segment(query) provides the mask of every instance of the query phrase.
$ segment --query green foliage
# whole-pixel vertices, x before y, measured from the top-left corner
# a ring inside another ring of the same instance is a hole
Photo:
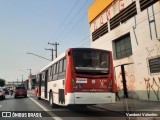
[[[1,87],[5,86],[5,80],[0,78],[0,85]]]

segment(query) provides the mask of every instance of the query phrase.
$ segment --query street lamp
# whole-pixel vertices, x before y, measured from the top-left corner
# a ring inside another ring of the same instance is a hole
[[[31,54],[41,58],[45,59],[49,61],[52,61],[48,59],[39,55],[37,55],[33,53],[28,52],[25,54]]]

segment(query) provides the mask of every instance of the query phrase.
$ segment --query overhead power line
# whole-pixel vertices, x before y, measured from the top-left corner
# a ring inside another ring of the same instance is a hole
[[[81,19],[80,17],[79,21],[77,21],[76,25],[75,23],[73,29],[71,29],[62,37],[64,38],[59,41],[60,42],[64,40],[65,37],[66,39],[67,34],[68,36],[70,32],[71,33],[82,20],[87,14],[85,12],[85,15],[84,13],[82,17],[81,15]]]
[[[78,11],[72,18],[66,26],[61,33],[62,35],[63,33],[70,25],[76,17],[78,15],[79,15],[80,12],[84,9],[85,5],[88,5],[86,4],[90,1],[87,0],[86,1]],[[78,22],[73,26],[76,26],[77,25],[79,21],[81,21],[84,16],[87,15],[86,11],[80,19],[78,19]],[[76,27],[71,27],[74,28]],[[70,32],[70,31],[69,30],[69,32]],[[62,41],[62,40],[61,39],[61,41]],[[60,41],[59,40],[59,42],[60,42]]]
[[[70,11],[65,17],[63,21],[59,26],[55,32],[54,31],[54,36],[57,34],[61,27],[62,27],[69,17],[76,6],[78,4],[79,0],[77,0],[77,1],[74,5]]]

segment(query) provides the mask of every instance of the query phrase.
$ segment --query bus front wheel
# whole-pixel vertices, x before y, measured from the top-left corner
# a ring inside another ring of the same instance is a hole
[[[50,93],[49,102],[51,107],[53,108],[54,106],[53,100],[53,96],[52,92]]]
[[[51,92],[50,92],[49,102],[51,107],[54,108],[58,108],[58,104],[57,106],[53,101],[54,101],[53,97],[53,93]]]

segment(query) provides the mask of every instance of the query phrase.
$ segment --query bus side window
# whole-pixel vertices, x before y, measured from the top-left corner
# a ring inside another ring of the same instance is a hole
[[[54,71],[54,63],[52,66],[52,72],[51,70],[52,74],[52,79],[53,81]]]
[[[55,62],[53,72],[53,80],[56,80],[56,68],[57,64]]]
[[[45,76],[45,71],[42,72],[42,77],[41,86],[44,86]]]
[[[59,70],[58,79],[64,79],[65,77],[66,63],[66,58],[64,58],[60,60],[59,63]]]
[[[63,70],[63,60],[60,60],[59,63],[59,72],[60,74]]]
[[[56,75],[57,75],[56,79],[58,79],[59,67],[59,61],[55,64],[57,64],[56,67]]]
[[[56,65],[56,74],[58,74],[59,66],[59,62],[57,62]]]
[[[64,58],[63,63],[63,70],[65,73],[66,69],[66,58]]]
[[[50,66],[48,70],[48,78],[49,76],[48,81],[50,81],[52,80],[52,66]]]

